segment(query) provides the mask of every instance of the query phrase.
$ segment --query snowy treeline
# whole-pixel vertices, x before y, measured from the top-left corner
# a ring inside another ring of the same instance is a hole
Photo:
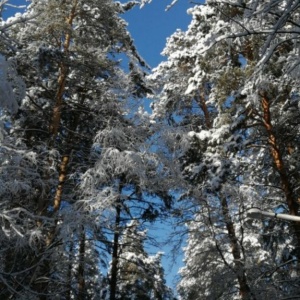
[[[275,218],[250,219],[246,212],[252,207],[299,217],[300,181],[299,30],[300,1],[224,0],[207,0],[205,4],[196,4],[188,11],[192,19],[187,31],[177,30],[168,40],[163,53],[167,59],[151,71],[135,47],[122,15],[135,6],[143,6],[147,1],[132,1],[124,4],[110,0],[32,0],[25,11],[0,22],[0,225],[0,299],[101,299],[172,300],[175,294],[166,286],[160,252],[151,256],[144,248],[148,239],[147,228],[154,222],[163,220],[174,223],[173,237],[186,236],[184,267],[180,269],[177,293],[180,300],[224,299],[300,299],[300,223],[283,221]],[[152,112],[146,112],[142,106],[144,96],[152,99]],[[0,1],[1,12],[8,1]]]

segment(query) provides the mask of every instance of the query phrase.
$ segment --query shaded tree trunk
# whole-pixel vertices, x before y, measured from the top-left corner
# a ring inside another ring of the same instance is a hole
[[[223,217],[225,221],[227,231],[230,242],[231,249],[231,253],[234,259],[235,268],[234,269],[239,283],[240,295],[241,299],[246,300],[254,300],[256,299],[252,293],[248,284],[246,275],[242,261],[241,252],[237,237],[236,236],[235,228],[229,211],[226,197],[220,197]],[[203,93],[199,98],[199,103],[204,115],[205,120],[205,124],[208,129],[211,129],[212,127],[211,119],[207,105],[205,101],[205,96]]]
[[[196,101],[197,101],[200,107],[203,112],[205,120],[205,124],[208,129],[211,129],[212,125],[210,115],[205,99],[205,93],[203,92],[201,93],[200,91],[200,94],[197,98],[196,96]]]
[[[242,260],[240,246],[237,239],[233,222],[229,212],[227,200],[224,195],[221,199],[222,212],[226,226],[230,242],[231,250],[232,255],[234,259],[234,264],[235,268],[234,268],[238,281],[240,288],[240,295],[241,299],[246,300],[256,300],[255,296],[253,295],[247,282],[247,279]]]
[[[85,298],[85,242],[86,238],[85,235],[85,231],[83,227],[80,239],[79,254],[78,276],[78,300],[84,300]]]
[[[68,270],[67,273],[67,280],[66,284],[67,284],[66,296],[66,300],[71,300],[72,282],[72,275],[73,259],[74,255],[73,254],[73,245],[74,247],[73,240],[70,245],[69,254]]]
[[[120,231],[121,212],[120,201],[118,201],[117,204],[116,209],[115,228],[113,244],[112,261],[111,271],[110,286],[110,300],[115,300],[116,298],[117,279],[118,267],[118,262],[119,242],[120,234],[119,229]]]

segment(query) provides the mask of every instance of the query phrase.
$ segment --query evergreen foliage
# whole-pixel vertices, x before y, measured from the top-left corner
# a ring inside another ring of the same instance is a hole
[[[146,143],[150,135],[145,116],[139,108],[139,98],[150,92],[144,81],[147,66],[136,50],[121,14],[137,3],[120,4],[110,0],[84,1],[77,0],[57,1],[32,1],[22,16],[18,15],[3,22],[2,32],[9,40],[2,39],[1,74],[1,121],[1,170],[0,174],[1,198],[1,274],[0,293],[2,298],[29,299],[99,299],[105,297],[106,279],[101,272],[106,272],[103,264],[109,254],[117,264],[119,243],[125,219],[155,219],[164,205],[149,203],[147,195],[159,194],[167,205],[167,193],[161,185],[156,185],[159,178],[152,176],[160,166],[155,154],[149,153]],[[110,290],[116,289],[116,281],[110,281]],[[121,68],[120,56],[129,67]],[[110,299],[115,299],[115,295],[110,291]]]
[[[110,0],[32,0],[25,11],[0,23],[0,299],[39,299],[174,300],[173,292],[166,285],[160,252],[155,255],[148,254],[144,245],[148,241],[147,226],[159,219],[167,219],[185,227],[184,267],[179,271],[178,293],[181,300],[224,299],[300,299],[300,223],[272,219],[252,220],[246,213],[253,207],[299,217],[300,193],[299,134],[300,130],[299,89],[299,1],[225,0],[208,0],[203,4],[196,4],[188,11],[192,19],[187,31],[178,30],[169,37],[163,53],[167,58],[148,74],[149,68],[137,51],[122,15],[136,5],[142,6],[151,1],[121,3]],[[141,98],[152,97],[152,113],[145,112]],[[0,1],[0,13],[8,1]]]
[[[153,119],[159,124],[161,136],[181,169],[181,180],[188,184],[180,197],[179,209],[183,210],[180,214],[187,226],[188,240],[185,250],[185,267],[180,271],[181,279],[178,288],[182,299],[254,299],[292,297],[299,297],[298,253],[299,249],[299,222],[289,223],[266,220],[261,224],[256,220],[249,226],[247,211],[251,206],[276,212],[284,212],[299,216],[298,171],[296,160],[299,128],[298,87],[294,77],[297,72],[296,59],[293,54],[297,51],[298,1],[272,1],[219,1],[209,0],[188,10],[193,19],[186,32],[177,31],[168,40],[164,53],[168,57],[153,72],[149,79],[158,93],[153,102]]]

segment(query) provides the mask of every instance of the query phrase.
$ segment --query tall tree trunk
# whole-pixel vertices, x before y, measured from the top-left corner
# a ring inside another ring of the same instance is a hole
[[[68,69],[64,62],[61,62],[59,69],[58,86],[55,98],[55,104],[52,113],[52,117],[49,128],[49,131],[52,136],[52,141],[54,141],[58,133],[59,126],[61,121],[61,112],[63,104],[63,98],[65,91],[66,82],[69,70]],[[67,175],[67,168],[69,163],[69,159],[70,149],[68,149],[62,157],[59,169],[59,182],[55,192],[53,207],[53,213],[55,213],[59,210],[61,205],[63,188]],[[41,294],[40,300],[47,300],[48,287],[50,279],[50,271],[51,267],[50,264],[51,250],[46,256],[41,265],[39,269],[40,269],[45,279],[45,281],[38,285],[37,292]],[[47,237],[43,251],[49,250],[53,245],[53,242],[55,238],[56,230],[56,222],[54,226],[48,233]],[[74,0],[73,5],[69,14],[66,18],[66,23],[71,29],[75,17],[78,4],[78,0]],[[63,47],[65,55],[69,52],[69,48],[71,43],[71,30],[68,30],[65,34]],[[47,203],[39,203],[39,206],[45,209]]]
[[[240,246],[237,239],[233,222],[229,211],[228,206],[227,200],[225,196],[222,196],[221,199],[222,212],[226,226],[231,247],[231,252],[234,259],[234,268],[238,281],[240,289],[240,295],[241,299],[246,300],[256,300],[255,296],[253,295],[247,282],[247,279],[242,260]]]
[[[119,255],[119,240],[120,234],[119,229],[120,231],[121,212],[120,201],[117,202],[116,210],[115,227],[113,244],[112,261],[111,271],[110,286],[110,300],[114,300],[116,299],[117,279]]]
[[[85,298],[85,241],[86,243],[85,231],[83,227],[80,239],[79,254],[78,276],[78,300],[84,300]]]
[[[55,99],[55,103],[52,114],[52,119],[50,125],[49,130],[52,135],[53,140],[57,137],[58,131],[61,119],[61,112],[63,104],[63,98],[65,91],[65,87],[66,81],[68,74],[68,68],[63,61],[60,66],[58,81],[58,86]],[[69,158],[70,150],[68,150],[62,158],[59,170],[59,183],[56,189],[54,200],[54,206],[53,204],[54,213],[58,211],[60,207],[63,187],[67,174],[66,170],[69,162]],[[78,4],[78,0],[74,0],[72,8],[70,14],[66,18],[66,24],[72,27],[74,19],[76,16],[76,12]],[[69,48],[71,43],[71,30],[65,34],[63,47],[65,55],[69,52]]]
[[[74,252],[73,254],[74,243],[72,240],[70,246],[69,250],[68,267],[66,283],[66,300],[71,300],[72,282],[72,270],[73,266]]]
[[[280,149],[278,141],[274,133],[273,128],[270,109],[271,104],[266,92],[261,94],[262,107],[263,113],[263,123],[267,133],[268,139],[268,143],[270,147],[270,150],[273,161],[273,164],[275,169],[279,175],[282,189],[285,196],[286,202],[289,209],[289,213],[294,216],[299,216],[299,211],[298,213],[299,207],[298,200],[294,193],[286,165],[285,164],[283,159],[283,155]],[[300,222],[293,222],[293,227],[296,234],[298,253],[300,249]],[[286,150],[289,151],[289,149]]]
[[[60,74],[58,80],[58,88],[55,99],[55,105],[53,109],[52,118],[52,120],[50,124],[50,132],[53,136],[53,138],[55,138],[58,132],[61,117],[61,113],[63,101],[63,96],[65,92],[65,87],[66,81],[68,74],[68,68],[63,61],[60,65]],[[77,13],[76,13],[78,2],[77,0],[74,0],[72,9],[71,10],[70,14],[66,18],[66,24],[70,26],[70,29],[73,25],[73,22],[75,17]],[[70,30],[65,34],[63,48],[65,54],[69,52],[69,48],[71,43],[71,30]]]
[[[247,282],[247,279],[243,264],[241,260],[241,252],[237,237],[236,236],[235,228],[229,211],[228,206],[227,200],[225,196],[219,198],[221,199],[222,212],[225,222],[228,235],[230,241],[231,249],[231,253],[234,259],[235,268],[235,272],[239,283],[240,295],[241,299],[246,300],[255,300],[255,298],[251,291],[249,286]],[[205,120],[205,124],[208,129],[212,128],[211,120],[208,108],[205,99],[204,92],[199,97],[198,102],[203,112]]]

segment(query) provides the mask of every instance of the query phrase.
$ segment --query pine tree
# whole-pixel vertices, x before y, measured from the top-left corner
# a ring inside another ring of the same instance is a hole
[[[152,300],[173,299],[171,290],[166,286],[163,269],[161,265],[161,252],[153,256],[148,255],[144,248],[144,243],[147,238],[147,234],[145,230],[143,231],[139,230],[139,224],[137,221],[133,221],[128,223],[120,241],[118,264],[118,282],[117,286],[116,299],[137,299]]]
[[[160,216],[170,205],[171,197],[167,195],[166,189],[164,187],[168,182],[168,176],[159,170],[160,164],[157,155],[149,153],[145,147],[147,138],[150,136],[146,123],[140,122],[136,128],[129,120],[125,120],[124,123],[116,124],[113,128],[108,129],[104,132],[100,132],[95,141],[95,148],[100,145],[103,147],[103,151],[95,153],[96,161],[93,167],[88,170],[83,176],[81,186],[83,194],[84,205],[90,210],[98,213],[97,220],[99,220],[112,240],[110,252],[112,257],[109,283],[110,299],[116,299],[117,288],[119,272],[119,254],[121,245],[120,241],[129,220],[137,219],[152,222]]]
[[[293,84],[293,79],[286,74],[285,60],[276,55],[268,58],[268,63],[261,67],[261,53],[267,57],[263,49],[269,36],[262,30],[260,36],[255,35],[251,27],[251,8],[254,3],[243,5],[233,2],[228,4],[209,0],[206,5],[197,5],[189,11],[194,18],[186,32],[177,31],[169,39],[164,52],[168,59],[156,68],[150,78],[157,87],[160,92],[153,106],[155,119],[160,122],[164,144],[180,163],[182,178],[189,184],[181,198],[181,202],[185,199],[194,203],[194,217],[197,221],[189,219],[190,213],[185,212],[185,205],[190,208],[192,204],[182,205],[183,213],[189,226],[189,236],[186,259],[187,266],[182,272],[183,279],[180,285],[184,296],[191,299],[196,297],[194,292],[204,280],[198,272],[203,267],[202,260],[209,259],[212,264],[207,273],[215,289],[204,286],[198,297],[239,297],[243,299],[256,299],[263,293],[281,294],[283,290],[292,295],[295,291],[292,286],[298,281],[285,272],[287,268],[293,273],[293,260],[286,264],[284,258],[288,252],[292,255],[297,253],[298,243],[298,224],[289,225],[294,241],[284,234],[283,229],[287,224],[273,224],[272,230],[276,228],[280,233],[270,232],[271,227],[263,225],[263,230],[272,236],[272,240],[276,240],[277,246],[270,251],[264,240],[247,230],[244,220],[244,212],[251,206],[275,209],[286,209],[293,215],[298,215],[297,196],[297,167],[291,167],[289,162],[294,153],[285,141],[296,144],[298,127],[297,122],[293,122],[296,111],[289,106],[290,98],[297,102],[297,92],[288,86],[286,80]],[[275,19],[284,12],[285,5],[275,12],[266,4],[264,13],[257,19],[253,12],[253,20],[258,27],[258,20],[271,27]],[[251,267],[252,255],[251,247],[246,239],[255,241],[256,254],[258,261],[268,253],[261,268]],[[231,274],[229,282],[220,282],[219,286],[215,283],[218,273]],[[290,55],[293,50],[285,45],[289,42],[284,40],[280,49],[283,55]],[[283,287],[278,279],[282,270],[288,283]],[[270,271],[275,288],[266,287]],[[194,225],[201,221],[204,227],[194,233]],[[214,262],[218,259],[223,263],[222,269],[213,267]],[[258,286],[255,280],[258,274],[262,274],[262,286]],[[265,18],[266,8],[270,8],[270,19]],[[199,251],[190,253],[198,243]],[[255,6],[254,12],[259,12],[262,6]],[[288,108],[283,115],[284,102]]]
[[[244,260],[237,230],[235,226],[231,208],[232,194],[226,186],[226,182],[235,185],[235,179],[238,174],[235,166],[236,162],[234,147],[239,148],[238,135],[233,134],[230,129],[231,115],[234,110],[228,103],[227,99],[235,89],[236,81],[243,76],[238,59],[234,52],[227,54],[227,43],[222,43],[203,54],[198,52],[199,47],[204,46],[206,39],[229,25],[219,22],[220,13],[211,6],[199,6],[191,10],[193,20],[187,32],[176,32],[170,39],[164,52],[170,59],[166,63],[162,63],[155,71],[153,78],[169,78],[163,86],[159,101],[154,104],[154,115],[159,118],[164,115],[170,115],[172,119],[171,125],[176,128],[178,133],[174,137],[173,144],[177,142],[180,149],[178,159],[181,165],[183,179],[190,184],[186,193],[182,198],[195,199],[195,207],[207,206],[207,213],[206,222],[212,222],[206,225],[209,231],[205,233],[212,238],[215,253],[233,274],[231,285],[228,289],[232,289],[239,293],[242,299],[254,299],[242,260]],[[223,78],[230,73],[236,75],[224,90],[221,86]],[[218,226],[225,233],[221,243]],[[213,56],[216,56],[214,64],[208,63]],[[200,298],[204,296],[206,292],[198,294]],[[230,149],[234,150],[233,154],[230,158]],[[214,253],[210,249],[202,250]],[[208,246],[201,242],[202,246]],[[225,253],[230,252],[229,256]],[[216,270],[212,269],[213,274]],[[196,296],[192,295],[190,299]]]
[[[91,204],[86,196],[94,193],[87,189],[85,174],[96,164],[103,163],[98,161],[99,155],[108,154],[107,141],[114,137],[114,133],[124,129],[129,130],[136,123],[130,121],[127,102],[144,93],[146,88],[143,82],[144,72],[142,68],[145,64],[136,51],[131,38],[126,29],[126,23],[119,17],[129,6],[109,1],[50,1],[32,1],[23,17],[30,22],[12,24],[7,32],[15,43],[14,50],[7,53],[16,64],[16,68],[26,85],[26,97],[21,96],[17,114],[10,118],[5,132],[11,145],[1,145],[1,151],[4,155],[1,161],[1,184],[11,170],[15,170],[9,181],[5,181],[1,194],[6,201],[1,202],[4,212],[2,236],[3,254],[0,259],[4,269],[2,291],[3,295],[28,298],[51,299],[64,295],[68,298],[78,295],[83,299],[87,297],[91,279],[84,276],[92,276],[87,262],[89,254],[87,237],[98,238],[102,236],[103,222],[98,222],[105,210],[116,206],[116,202]],[[121,53],[125,54],[131,70],[126,74],[121,68],[116,58]],[[100,183],[96,188],[103,196],[106,192],[105,187]],[[69,281],[77,268],[77,285]],[[70,262],[72,257],[78,257],[77,267]],[[117,178],[104,179],[111,186]],[[124,134],[125,142],[130,142]]]

